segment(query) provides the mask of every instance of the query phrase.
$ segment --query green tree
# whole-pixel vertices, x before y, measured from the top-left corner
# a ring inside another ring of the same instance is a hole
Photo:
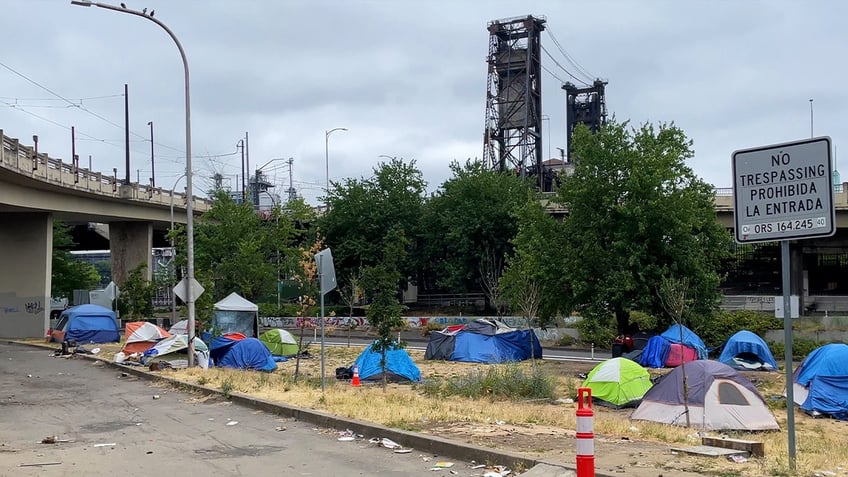
[[[693,157],[692,143],[679,128],[664,123],[656,127],[646,124],[637,129],[612,120],[594,133],[579,126],[574,135],[575,168],[573,175],[564,178],[556,198],[569,212],[563,223],[564,271],[573,287],[575,302],[585,318],[602,322],[613,315],[620,333],[628,330],[630,310],[638,310],[659,316],[663,314],[663,308],[656,292],[663,278],[688,279],[693,315],[704,319],[716,311],[719,298],[719,261],[727,253],[729,236],[715,218],[713,187],[695,176],[685,162]]]
[[[62,297],[69,298],[73,297],[73,291],[77,289],[84,289],[89,290],[97,286],[100,281],[100,276],[95,267],[88,263],[75,260],[69,250],[76,245],[70,233],[69,227],[58,221],[53,222],[53,243],[52,262],[51,295],[57,298]]]
[[[327,197],[328,209],[320,219],[318,228],[326,243],[332,250],[338,276],[349,276],[359,269],[378,265],[386,245],[390,229],[398,229],[408,239],[403,261],[396,263],[403,279],[413,275],[417,266],[409,257],[415,256],[420,234],[421,217],[426,187],[421,171],[416,168],[415,161],[406,162],[400,158],[375,166],[373,177],[358,179],[347,179],[342,183],[333,183]]]
[[[401,277],[399,265],[405,258],[408,241],[399,228],[393,228],[388,233],[383,250],[376,265],[364,269],[363,276],[366,291],[371,300],[367,313],[367,318],[370,325],[375,328],[378,336],[371,348],[381,355],[380,363],[383,374],[383,389],[386,390],[386,355],[388,351],[395,349],[402,348],[404,344],[393,339],[392,331],[403,326],[405,323],[402,317],[402,306],[398,299],[398,288]]]
[[[512,213],[526,201],[530,188],[528,182],[512,174],[505,174],[494,171],[481,162],[468,160],[464,165],[454,162],[450,165],[453,176],[447,180],[427,203],[424,209],[424,242],[421,263],[426,271],[436,278],[438,286],[460,292],[484,289],[493,308],[498,309],[498,289],[494,287],[503,271],[504,257],[514,249],[511,242],[519,227]]]
[[[569,313],[572,307],[570,287],[565,276],[562,272],[562,264],[564,260],[562,247],[551,244],[560,244],[563,240],[562,225],[549,215],[535,194],[528,193],[524,205],[514,211],[512,220],[518,224],[518,232],[512,241],[516,249],[507,257],[507,265],[500,284],[503,293],[509,303],[528,319],[528,324],[538,317],[540,326],[546,326],[558,313]]]
[[[144,320],[151,317],[153,313],[153,298],[155,294],[155,287],[153,283],[147,279],[145,275],[147,267],[146,263],[141,263],[130,271],[126,280],[121,288],[118,300],[118,308],[121,314],[121,319],[128,321],[137,321]]]

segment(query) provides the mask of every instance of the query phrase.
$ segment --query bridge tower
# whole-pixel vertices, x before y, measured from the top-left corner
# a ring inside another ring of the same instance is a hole
[[[544,189],[542,169],[542,144],[541,71],[541,33],[545,28],[546,18],[527,16],[491,21],[488,26],[489,35],[488,72],[484,137],[484,160],[489,167],[501,172],[511,171],[523,177],[538,176],[540,189]]]
[[[565,83],[561,88],[566,91],[566,115],[567,161],[572,163],[572,143],[574,130],[578,124],[584,124],[595,133],[606,120],[607,114],[605,95],[605,87],[607,82],[596,79],[592,85],[580,88],[569,82]]]

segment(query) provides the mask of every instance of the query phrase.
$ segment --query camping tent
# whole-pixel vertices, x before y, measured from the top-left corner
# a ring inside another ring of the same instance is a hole
[[[230,333],[214,339],[210,345],[210,353],[212,358],[217,366],[240,369],[250,369],[270,372],[276,370],[276,363],[267,347],[258,338],[246,337],[239,333]]]
[[[430,339],[425,355],[425,359],[438,359],[456,361],[490,363],[510,362],[542,357],[542,350],[538,339],[532,330],[521,330],[510,327],[496,320],[482,318],[473,321],[460,329],[436,331],[430,333]]]
[[[121,351],[126,354],[137,353],[142,353],[153,346],[160,340],[170,336],[169,332],[152,323],[143,321],[127,322],[125,328],[125,344]]]
[[[83,304],[66,309],[61,313],[57,327],[57,331],[50,336],[52,341],[75,341],[79,343],[97,343],[120,342],[120,337],[118,324],[115,312],[102,306],[90,304]]]
[[[159,341],[143,353],[142,363],[147,364],[153,361],[167,361],[181,364],[184,360],[187,367],[188,335],[172,335]],[[196,361],[198,365],[204,368],[208,367],[209,357],[209,349],[203,341],[196,337],[194,337],[193,342],[195,353]]]
[[[212,330],[225,334],[232,333],[240,333],[247,337],[254,337],[258,336],[258,306],[234,292],[222,300],[214,304],[212,317],[210,325]]]
[[[704,343],[696,334],[684,326],[676,324],[671,326],[668,330],[660,335],[650,337],[641,353],[632,355],[642,366],[650,368],[675,367],[685,362],[689,362],[698,359],[706,359],[707,351]],[[681,341],[681,331],[683,337]]]
[[[645,369],[635,362],[623,357],[617,357],[605,361],[594,367],[587,377],[582,386],[592,388],[592,397],[600,404],[609,405],[616,408],[636,406],[644,395],[652,386],[649,374]]]
[[[681,426],[686,426],[686,410],[683,397],[683,374],[684,367],[688,389],[688,398],[689,420],[693,428],[707,430],[768,430],[779,429],[778,425],[755,386],[731,367],[716,361],[698,360],[676,368],[669,373],[649,390],[643,397],[642,402],[630,418],[634,420],[645,420]]]
[[[752,332],[745,330],[741,330],[729,338],[724,346],[721,354],[717,360],[737,369],[754,369],[777,370],[777,364],[768,346],[762,338]]]
[[[402,381],[410,381],[417,382],[421,380],[421,374],[419,369],[412,360],[406,350],[396,346],[387,351],[385,359],[386,379],[393,382]],[[382,358],[382,354],[373,350],[374,343],[371,344],[359,356],[354,363],[354,366],[358,366],[360,380],[366,380],[375,381],[383,379],[383,369],[380,363]]]
[[[183,319],[179,321],[171,326],[169,329],[169,333],[174,334],[181,334],[185,335],[189,333],[187,332],[188,324],[188,320]]]
[[[808,355],[793,375],[793,400],[805,411],[811,414],[824,414],[840,420],[848,420],[848,345],[840,343],[831,343],[818,348]]]
[[[290,332],[282,329],[271,329],[263,333],[259,336],[259,340],[268,348],[272,355],[279,356],[293,356],[297,354],[299,349],[296,339]]]

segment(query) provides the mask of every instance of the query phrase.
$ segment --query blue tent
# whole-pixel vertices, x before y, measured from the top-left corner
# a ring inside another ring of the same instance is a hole
[[[822,346],[808,355],[794,374],[794,401],[805,411],[813,414],[818,413],[828,415],[839,420],[848,420],[848,345],[840,343],[835,343]]]
[[[79,343],[97,343],[120,342],[119,330],[115,312],[102,306],[91,304],[84,304],[65,309],[60,316],[60,323],[65,320],[64,330],[65,332],[64,341],[73,340]]]
[[[717,360],[737,369],[766,369],[777,370],[778,366],[768,346],[762,338],[754,333],[746,330],[741,330],[729,338],[725,344],[721,354]]]
[[[234,333],[215,338],[209,346],[210,355],[218,367],[224,367],[240,369],[250,369],[270,372],[276,370],[276,363],[267,347],[258,338],[244,338],[242,334]]]
[[[660,335],[672,343],[681,343],[681,330],[682,332],[682,344],[687,346],[696,350],[699,359],[707,359],[707,351],[706,346],[699,336],[683,325],[675,324],[667,328],[669,329]]]
[[[542,352],[541,345],[533,330],[521,330],[510,327],[496,320],[486,319],[478,319],[453,332],[448,329],[438,332],[431,332],[425,359],[444,359],[455,361],[490,363],[498,363],[520,361],[532,358],[542,358]]]
[[[644,367],[651,368],[664,368],[667,360],[670,349],[670,342],[662,336],[657,335],[650,338],[639,356],[638,363]]]
[[[396,346],[386,352],[386,376],[388,381],[410,381],[417,382],[421,380],[421,374],[419,369],[412,360],[407,352],[402,348]],[[383,369],[380,363],[382,355],[372,349],[374,345],[372,342],[359,356],[355,361],[354,366],[358,366],[359,376],[361,380],[382,380],[383,374]]]

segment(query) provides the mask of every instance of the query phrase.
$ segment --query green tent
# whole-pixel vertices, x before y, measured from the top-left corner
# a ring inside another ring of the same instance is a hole
[[[268,348],[272,355],[279,356],[293,356],[298,354],[298,348],[297,341],[291,333],[282,329],[272,329],[262,333],[259,337],[260,341]]]
[[[593,400],[599,400],[598,404],[607,405],[618,408],[623,407],[633,407],[638,405],[644,395],[652,386],[647,370],[637,363],[626,358],[619,357],[607,360],[597,365],[588,375],[582,387],[591,388]]]

